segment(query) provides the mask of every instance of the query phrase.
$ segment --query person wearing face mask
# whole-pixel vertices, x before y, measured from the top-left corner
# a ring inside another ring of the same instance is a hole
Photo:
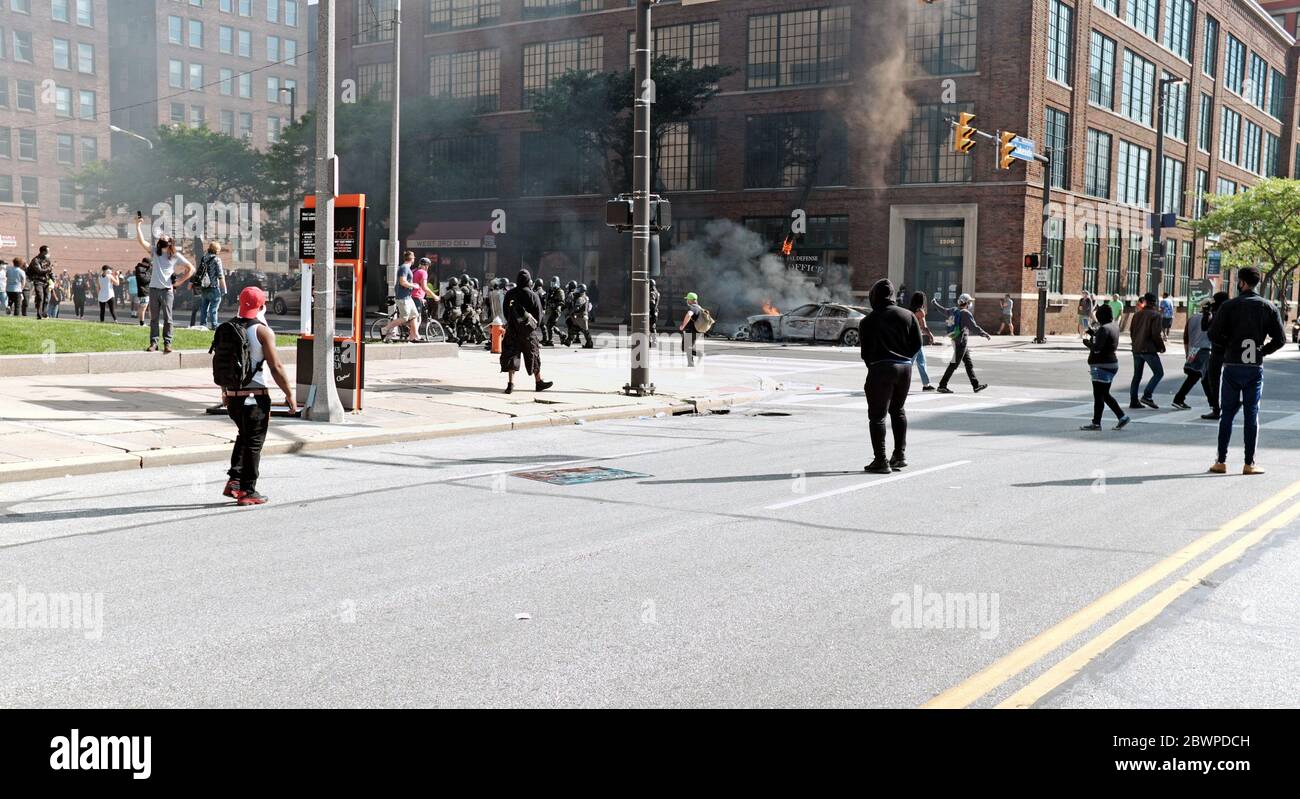
[[[963,293],[959,296],[956,308],[948,308],[939,303],[937,298],[932,300],[949,318],[949,337],[954,343],[954,352],[937,389],[938,393],[948,394],[955,393],[947,386],[959,363],[963,365],[975,393],[985,390],[989,385],[979,382],[976,376],[969,350],[969,334],[973,332],[987,339],[991,338],[989,334],[981,328],[975,320],[973,314],[974,301],[971,295]]]
[[[1084,335],[1084,344],[1090,351],[1087,361],[1091,377],[1094,402],[1092,422],[1079,428],[1086,431],[1098,431],[1102,429],[1101,421],[1105,409],[1109,408],[1117,418],[1116,430],[1125,428],[1131,420],[1111,393],[1111,387],[1119,369],[1117,350],[1119,342],[1119,325],[1113,318],[1113,310],[1107,302],[1095,305],[1096,327],[1089,328]]]
[[[163,353],[172,352],[173,327],[172,322],[174,298],[174,284],[179,283],[183,285],[194,273],[196,267],[178,251],[174,237],[164,233],[160,234],[151,248],[143,233],[143,218],[137,215],[136,226],[136,240],[152,259],[149,287],[150,333],[150,343],[145,351],[157,351],[161,325],[163,341]]]

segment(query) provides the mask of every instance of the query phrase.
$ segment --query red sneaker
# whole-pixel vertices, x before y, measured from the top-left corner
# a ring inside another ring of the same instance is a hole
[[[225,485],[223,492],[222,492],[224,496],[236,499],[240,498],[246,493],[241,490],[239,481],[230,478]]]
[[[237,504],[241,506],[248,506],[265,504],[268,500],[267,496],[262,495],[256,491],[244,493],[237,499]]]

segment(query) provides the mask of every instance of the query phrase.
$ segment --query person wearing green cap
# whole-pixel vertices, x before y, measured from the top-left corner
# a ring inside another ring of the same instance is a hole
[[[684,298],[687,305],[687,310],[679,329],[683,336],[683,350],[686,354],[688,367],[694,367],[697,358],[702,359],[702,353],[697,350],[697,342],[699,335],[695,326],[694,322],[703,315],[703,309],[699,304],[698,295],[694,292],[688,292]]]

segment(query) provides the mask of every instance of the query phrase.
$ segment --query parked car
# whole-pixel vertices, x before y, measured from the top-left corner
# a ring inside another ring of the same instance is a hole
[[[269,303],[270,313],[277,315],[297,314],[301,308],[301,276],[295,276],[291,283],[280,283],[283,287],[273,292]],[[350,316],[352,307],[352,286],[353,280],[351,274],[340,273],[337,278],[336,313],[341,316]]]
[[[835,303],[823,302],[806,304],[784,314],[762,314],[748,317],[748,339],[754,341],[801,341],[810,343],[827,342],[851,347],[859,344],[858,326],[867,312],[865,308]]]

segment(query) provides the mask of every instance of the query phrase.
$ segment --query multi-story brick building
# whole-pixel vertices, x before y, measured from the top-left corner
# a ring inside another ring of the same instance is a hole
[[[1037,163],[996,169],[996,146],[982,141],[969,156],[951,151],[949,118],[972,111],[980,129],[1015,131],[1054,151],[1054,198],[1063,223],[1050,226],[1049,332],[1074,331],[1073,305],[1083,289],[1131,296],[1148,288],[1151,249],[1147,242],[1156,173],[1163,173],[1165,209],[1185,220],[1167,232],[1166,286],[1178,297],[1204,272],[1203,245],[1185,229],[1208,193],[1237,190],[1268,174],[1291,174],[1296,124],[1294,39],[1250,0],[881,0],[726,0],[698,5],[661,3],[655,13],[657,52],[736,68],[700,117],[665,137],[659,155],[659,175],[678,219],[668,246],[702,234],[707,220],[730,218],[778,246],[793,209],[805,209],[810,223],[790,262],[814,275],[837,263],[850,265],[857,293],[881,276],[950,300],[960,290],[982,297],[981,316],[988,322],[1004,293],[1014,296],[1019,326],[1033,323],[1038,297],[1021,256],[1041,249],[1043,169]],[[446,95],[470,101],[480,116],[476,133],[432,145],[458,168],[439,200],[407,237],[410,247],[438,255],[446,273],[512,274],[520,264],[599,285],[606,310],[617,316],[625,305],[629,241],[603,227],[605,187],[593,162],[556,137],[540,134],[529,110],[531,95],[568,69],[611,70],[629,66],[634,13],[628,0],[433,0],[404,4],[402,97]],[[390,0],[346,0],[338,5],[339,78],[388,97],[393,92]],[[1157,93],[1165,75],[1183,79],[1168,91],[1163,171],[1155,166]],[[505,236],[487,236],[490,214],[504,208],[511,223]],[[418,170],[418,154],[406,153],[403,164]]]
[[[112,17],[109,33],[111,53],[113,124],[122,129],[147,136],[160,125],[203,126],[248,140],[255,148],[264,149],[279,139],[281,130],[308,108],[308,0],[109,0]],[[259,251],[252,242],[243,242],[234,263],[286,268],[289,260],[288,243],[276,242]],[[146,146],[123,134],[114,133],[116,147]]]
[[[0,257],[31,256],[41,244],[48,244],[60,269],[83,270],[107,261],[117,262],[124,249],[113,226],[81,227],[83,198],[71,176],[74,171],[95,160],[109,157],[110,141],[106,110],[109,102],[108,17],[106,0],[8,0],[0,5]]]

